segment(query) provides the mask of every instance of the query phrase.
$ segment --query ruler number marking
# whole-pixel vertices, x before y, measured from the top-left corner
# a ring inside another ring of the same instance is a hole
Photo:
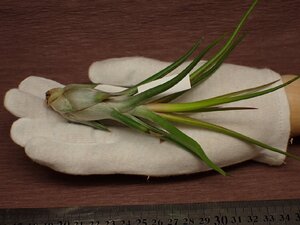
[[[199,220],[199,225],[206,225],[210,224],[210,218],[208,217],[200,217]]]
[[[166,225],[177,225],[178,223],[178,219],[176,218],[172,218],[168,219],[168,224]]]

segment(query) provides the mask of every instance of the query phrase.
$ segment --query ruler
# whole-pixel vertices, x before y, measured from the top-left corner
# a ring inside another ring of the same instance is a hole
[[[15,209],[0,209],[0,225],[234,225],[232,224],[241,225],[295,225],[300,224],[300,199],[294,199],[292,200],[252,201],[232,202],[203,203],[191,204],[147,205],[123,206],[93,207],[55,208],[37,208]]]

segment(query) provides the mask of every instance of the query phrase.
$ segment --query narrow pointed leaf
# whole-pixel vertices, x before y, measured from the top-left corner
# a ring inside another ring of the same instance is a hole
[[[299,79],[299,76],[290,80],[283,84],[262,91],[252,92],[240,95],[235,96],[237,92],[232,92],[234,93],[232,97],[231,95],[232,93],[228,94],[226,94],[224,98],[224,96],[211,98],[199,101],[186,103],[166,103],[148,104],[147,107],[151,110],[158,112],[185,112],[198,110],[202,108],[210,107],[233,102],[252,98],[270,93],[284,87],[298,79]],[[239,92],[242,93],[246,90]]]
[[[113,118],[118,121],[131,128],[133,128],[140,131],[144,133],[148,133],[149,131],[148,129],[137,121],[131,118],[131,117],[121,113],[122,112],[116,111],[118,110],[113,110],[111,113],[112,118]]]
[[[202,108],[197,110],[191,111],[187,111],[190,112],[210,112],[221,111],[225,111],[242,110],[249,110],[258,109],[254,107],[208,107],[206,108]]]
[[[159,79],[163,77],[171,72],[179,66],[189,58],[198,48],[200,44],[200,40],[199,39],[194,45],[188,52],[173,63],[167,67],[155,74],[141,82],[136,85],[137,86]]]
[[[215,64],[216,61],[218,61],[219,57],[223,55],[232,44],[237,36],[239,32],[245,23],[247,19],[253,10],[256,5],[258,1],[259,0],[254,0],[249,8],[246,12],[242,17],[242,18],[237,26],[230,37],[229,38],[223,48],[211,59],[205,64],[192,74],[191,75],[191,79],[192,79],[197,76],[197,73],[200,73],[204,71],[212,65]]]
[[[195,70],[195,72],[193,77],[191,77],[191,83],[193,87],[199,84],[208,78],[222,65],[225,60],[233,50],[237,47],[240,42],[244,39],[245,35],[242,35],[238,37],[237,38],[219,57],[216,61],[215,63],[202,73],[198,72],[197,74]]]
[[[159,94],[167,90],[175,85],[179,82],[186,76],[187,76],[190,71],[194,68],[201,59],[205,53],[206,52],[200,52],[195,58],[185,69],[172,79],[162,84],[147,90],[141,93],[136,95],[129,98],[126,104],[125,108],[132,108],[137,105],[142,103]]]
[[[280,80],[276,80],[271,82],[270,82],[266,84],[261,85],[256,87],[244,89],[242,90],[229,93],[215,97],[213,98],[223,98],[230,97],[239,96],[243,94],[255,93],[256,92],[266,88],[274,84]]]
[[[137,84],[127,89],[126,90],[116,94],[117,95],[133,95],[137,93],[137,88],[138,86],[161,78],[168,74],[174,70],[183,63],[196,51],[200,44],[201,39],[195,43],[191,49],[182,56],[175,61],[171,64],[165,68],[153,75],[144,80]]]
[[[160,116],[170,121],[199,127],[226,135],[236,138],[240,140],[269,150],[277,153],[282,154],[300,161],[300,156],[295,155],[281,150],[266,144],[237,132],[226,128],[221,126],[210,123],[197,119],[189,117],[179,115],[169,114],[159,113]]]
[[[241,20],[221,50],[212,58],[208,61],[202,66],[191,74],[190,76],[192,83],[198,83],[200,79],[198,75],[204,72],[210,68],[219,61],[222,56],[226,56],[229,55],[225,52],[230,52],[230,48],[232,50],[234,47],[231,46],[235,46],[235,40],[239,32],[243,26],[256,5],[258,1],[259,0],[253,0],[252,4],[245,14],[243,15]],[[159,102],[167,102],[173,100],[185,92],[181,92],[183,93],[176,93],[170,96],[166,96],[166,97],[158,101]],[[238,43],[242,38],[240,40],[238,39],[236,43]],[[217,68],[222,64],[220,64],[215,68]],[[214,72],[213,70],[211,74]]]
[[[147,133],[151,135],[160,139],[170,141],[180,146],[189,151],[191,150],[189,149],[179,141],[177,139],[173,134],[170,134],[165,131],[144,122],[137,118],[132,115],[125,115],[117,111],[112,112],[112,117],[116,119],[118,121],[129,127],[139,131],[143,133]]]
[[[211,168],[217,171],[222,175],[226,175],[226,174],[220,167],[215,164],[208,158],[203,150],[199,144],[194,140],[190,137],[188,136],[178,129],[173,125],[163,118],[155,113],[145,108],[140,106],[135,109],[133,113],[137,116],[140,116],[146,119],[149,119],[160,126],[165,130],[171,135],[174,136],[179,143],[184,146],[188,149],[195,154]]]
[[[212,75],[213,75],[216,70],[222,65],[224,61],[233,50],[241,41],[244,37],[244,35],[242,35],[234,42],[232,44],[219,58],[217,62],[205,71],[196,71],[193,73],[194,75],[192,78],[190,75],[191,84],[192,88],[201,83],[207,79]],[[185,90],[187,91],[184,91],[165,96],[159,99],[152,101],[152,103],[157,103],[161,102],[161,103],[165,102],[169,102],[177,98],[185,93],[189,91],[190,90]]]

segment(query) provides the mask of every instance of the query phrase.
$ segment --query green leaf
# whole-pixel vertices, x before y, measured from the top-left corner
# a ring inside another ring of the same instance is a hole
[[[197,85],[198,85],[207,79],[221,66],[224,61],[235,47],[238,45],[243,38],[245,36],[240,36],[219,58],[217,62],[209,68],[201,73],[203,71],[198,71],[196,74],[195,72],[193,77],[192,79],[190,75],[192,89],[193,88]],[[169,102],[175,99],[185,93],[189,91],[191,89],[184,91],[172,94],[153,101],[150,103],[156,103],[160,102],[161,103],[165,102]]]
[[[178,143],[182,146],[185,146],[185,148],[192,152],[196,155],[203,161],[211,168],[223,175],[226,175],[226,173],[209,159],[199,144],[194,140],[190,137],[185,134],[173,125],[163,118],[155,113],[145,108],[146,107],[138,106],[133,112],[134,115],[142,117],[142,118],[150,120],[158,125],[169,133],[176,141]]]
[[[187,76],[190,71],[194,68],[201,59],[206,52],[201,51],[195,58],[185,69],[172,79],[166,82],[143,92],[134,96],[130,97],[129,98],[123,106],[125,109],[125,111],[133,108],[139,104],[141,104],[146,101],[155,96],[167,90],[175,85],[179,82],[186,76]]]
[[[153,81],[161,78],[173,71],[175,69],[188,59],[198,48],[200,44],[201,38],[200,40],[196,42],[192,48],[184,55],[178,59],[170,65],[157,73],[148,78],[141,82],[136,85],[137,86]]]
[[[202,108],[197,110],[191,111],[187,111],[190,112],[207,112],[224,111],[241,110],[249,110],[258,109],[254,107],[208,107],[206,108]]]
[[[274,82],[253,88],[242,90],[243,91],[234,92],[224,95],[220,96],[199,101],[184,103],[160,103],[148,104],[147,107],[148,108],[154,111],[159,112],[187,112],[200,110],[203,108],[205,108],[233,102],[252,98],[267,94],[275,91],[283,87],[284,87],[298,79],[299,79],[300,75],[290,80],[283,84],[262,91],[252,92],[254,91],[270,85]],[[250,93],[242,94],[243,93],[247,92],[250,91]]]
[[[216,55],[200,68],[192,74],[191,75],[191,79],[192,79],[197,76],[197,73],[200,73],[204,71],[211,66],[217,62],[219,58],[220,57],[228,50],[234,41],[238,34],[241,29],[245,23],[247,19],[253,10],[256,5],[258,1],[259,0],[254,0],[249,8],[243,16],[239,23],[229,38],[224,46]]]
[[[148,100],[152,97],[165,91],[172,87],[187,75],[194,67],[200,60],[203,56],[205,55],[201,52],[187,68],[186,68],[177,76],[171,80],[148,90],[144,92],[131,97],[124,106],[126,109],[131,108]],[[219,59],[221,57],[230,49],[237,35],[255,6],[258,0],[254,0],[251,6],[243,16],[241,20],[228,40],[221,50],[210,60],[190,75],[191,79],[193,79],[203,72],[208,69],[216,63]],[[143,81],[143,83],[148,81],[153,80],[153,76]],[[155,79],[156,79],[162,75],[154,75]],[[136,94],[136,91],[132,92]]]
[[[254,93],[258,91],[266,88],[274,84],[280,80],[276,80],[256,87],[245,89],[242,90],[229,93],[215,97],[213,97],[217,99],[221,98],[228,97],[240,96],[241,94]]]
[[[133,128],[140,131],[144,133],[148,133],[150,131],[144,125],[140,123],[136,120],[135,120],[131,117],[127,115],[123,114],[117,110],[113,109],[111,113],[112,118],[118,121],[131,128]]]
[[[237,26],[229,38],[226,43],[216,55],[215,55],[202,66],[192,73],[190,76],[192,84],[193,85],[198,83],[202,80],[209,77],[217,69],[228,55],[234,48],[242,39],[243,37],[238,38],[235,42],[235,40],[238,34],[243,26],[256,5],[258,1],[259,0],[254,0],[251,5],[247,11],[242,17],[242,18]],[[186,92],[181,92],[168,96],[167,96],[154,102],[168,102],[176,98]],[[208,70],[211,70],[203,77],[198,76]]]
[[[245,36],[246,35],[242,35],[238,37],[237,38],[223,53],[222,53],[216,61],[215,63],[202,73],[198,72],[197,74],[195,70],[195,72],[193,77],[191,77],[191,81],[192,87],[193,87],[201,83],[208,78],[222,65],[225,60],[229,55],[235,48],[241,42]]]
[[[300,156],[295,155],[281,150],[266,144],[237,132],[226,128],[221,126],[206,122],[202,120],[197,119],[185,116],[170,114],[159,113],[160,116],[170,121],[183,124],[195,126],[199,127],[226,135],[236,138],[247,143],[253,144],[260,147],[264,148],[277,153],[282,154],[300,161]]]
[[[116,110],[112,113],[112,117],[118,121],[129,127],[139,131],[143,133],[149,134],[157,138],[173,142],[178,145],[186,149],[186,147],[181,144],[174,135],[170,134],[165,131],[153,126],[152,124],[148,124],[136,117],[130,114],[126,115],[121,113]]]
[[[137,88],[138,86],[161,78],[168,74],[174,70],[184,62],[196,51],[200,44],[201,40],[201,39],[195,43],[191,49],[182,56],[175,61],[171,64],[162,70],[153,75],[137,84],[123,91],[116,95],[133,95],[137,93]]]

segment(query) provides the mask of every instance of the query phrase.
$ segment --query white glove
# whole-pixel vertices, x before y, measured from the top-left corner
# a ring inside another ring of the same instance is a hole
[[[20,118],[12,124],[11,135],[14,142],[25,148],[25,153],[36,162],[63,173],[84,175],[93,174],[135,174],[153,176],[162,176],[186,174],[209,170],[207,166],[194,155],[167,141],[161,142],[157,139],[126,128],[116,127],[110,127],[111,132],[96,130],[90,127],[69,123],[45,105],[45,92],[54,87],[63,86],[55,81],[31,76],[22,81],[18,89],[9,90],[5,97],[4,105],[11,113]],[[195,117],[229,128],[283,150],[286,150],[290,131],[288,100],[283,88],[273,93],[256,98],[229,104],[231,106],[244,106],[260,108],[255,110],[197,113]],[[196,128],[180,127],[181,130],[199,142],[210,159],[218,165],[222,167],[252,159],[272,165],[282,165],[285,156],[265,150],[224,135]],[[190,101],[202,99],[264,84],[281,78],[278,74],[268,69],[257,69],[233,65],[224,64],[213,76],[197,87],[178,99],[180,101]],[[142,80],[168,65],[170,63],[139,57],[111,59],[91,64],[89,75],[92,82],[119,85],[130,85]],[[176,72],[186,66],[184,63]]]

